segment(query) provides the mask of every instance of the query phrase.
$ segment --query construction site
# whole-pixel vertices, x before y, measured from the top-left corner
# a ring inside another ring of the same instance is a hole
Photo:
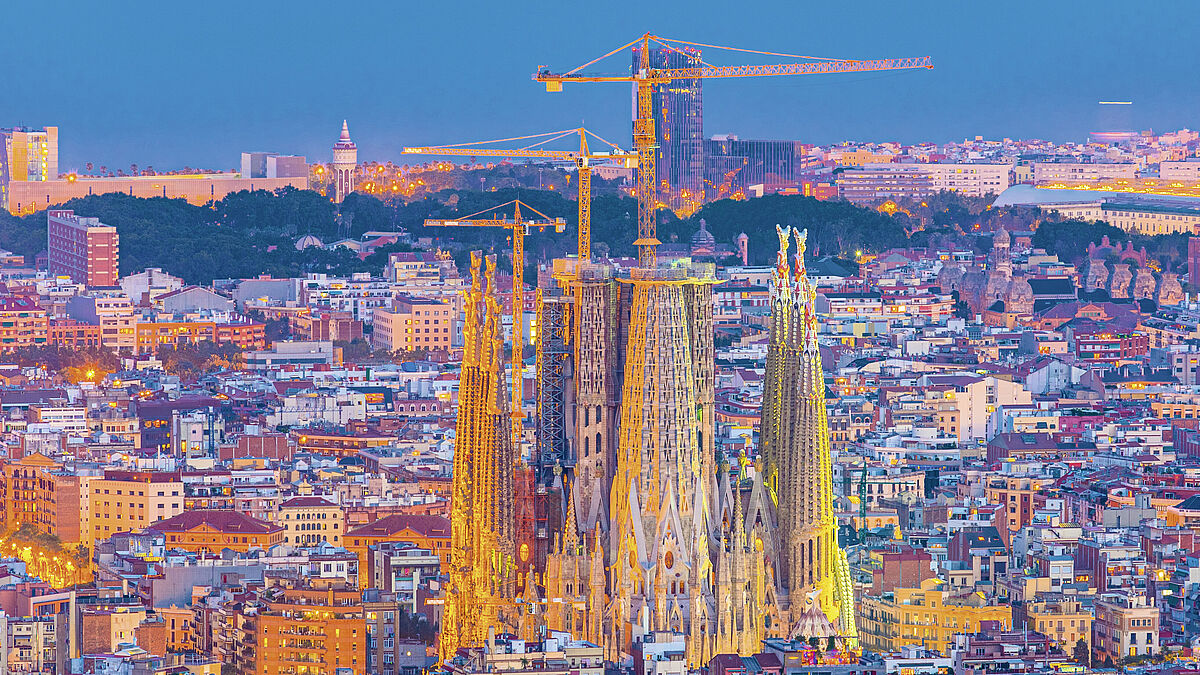
[[[492,143],[412,147],[411,154],[555,159],[574,163],[578,177],[578,253],[553,262],[553,283],[537,288],[532,361],[518,348],[508,350],[508,378],[499,335],[493,260],[473,262],[454,459],[453,554],[440,656],[443,661],[499,632],[534,639],[548,630],[564,630],[603,647],[606,658],[622,663],[651,632],[666,631],[685,636],[688,665],[699,666],[721,652],[754,653],[766,637],[825,640],[833,653],[853,654],[859,648],[849,572],[837,535],[814,287],[805,273],[805,234],[796,231],[794,257],[788,254],[793,232],[779,230],[780,247],[771,281],[771,330],[758,467],[751,471],[718,455],[714,445],[714,265],[687,260],[659,261],[655,211],[663,206],[691,209],[698,195],[655,170],[666,140],[654,122],[663,90],[675,84],[719,78],[830,74],[932,67],[929,57],[867,61],[824,59],[741,49],[731,51],[790,59],[785,64],[713,66],[703,52],[725,48],[646,35],[563,73],[541,66],[533,77],[551,93],[582,83],[632,83],[637,93],[631,153],[582,129],[510,138]],[[636,166],[638,263],[626,267],[591,257],[590,174],[597,162]],[[515,308],[523,307],[524,234],[532,228],[562,229],[562,222],[518,203],[498,205],[492,215],[426,223],[446,227],[496,227],[511,233]],[[536,405],[527,428],[520,389],[524,370],[536,371]],[[618,53],[632,56],[629,74],[597,74],[588,69]],[[573,136],[578,149],[550,150],[546,145]],[[523,345],[522,319],[513,316],[513,344]],[[606,146],[600,154],[589,149],[588,137]]]

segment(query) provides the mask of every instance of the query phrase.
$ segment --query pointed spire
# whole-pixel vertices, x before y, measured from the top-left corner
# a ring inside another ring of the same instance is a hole
[[[733,528],[733,545],[736,551],[740,553],[745,546],[745,532],[740,483],[742,478],[742,467],[740,465],[735,477],[730,478],[733,503],[733,516],[731,525]]]
[[[344,118],[342,128],[339,140],[344,141],[351,141],[348,129],[348,122]]]
[[[563,553],[579,554],[579,543],[576,517],[575,513],[573,492],[569,484],[564,485],[563,493],[567,501],[567,505],[566,522],[564,530],[563,546],[561,550]]]

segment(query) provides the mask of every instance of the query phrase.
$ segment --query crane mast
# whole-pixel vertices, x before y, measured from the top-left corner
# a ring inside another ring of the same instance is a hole
[[[640,267],[648,268],[656,266],[656,250],[659,243],[656,234],[656,209],[658,204],[655,165],[655,154],[658,142],[653,112],[654,86],[678,80],[692,79],[821,74],[932,68],[931,57],[867,60],[833,59],[738,49],[734,51],[781,56],[806,60],[805,62],[764,65],[705,66],[692,68],[651,68],[649,52],[652,43],[668,50],[679,51],[678,45],[728,49],[732,48],[669,39],[647,33],[600,57],[564,73],[555,73],[541,66],[532,79],[544,84],[548,92],[561,92],[564,83],[632,82],[637,88],[637,116],[634,122],[634,147],[638,157],[637,189],[638,203],[638,237],[634,243],[638,247]],[[639,47],[638,67],[630,75],[592,74],[582,72],[584,68],[635,45]]]
[[[512,296],[512,346],[511,363],[512,375],[511,406],[512,430],[514,443],[519,443],[523,422],[522,399],[524,329],[523,325],[524,303],[524,235],[533,227],[543,228],[549,226],[554,227],[557,233],[565,230],[564,218],[551,218],[519,200],[513,200],[493,208],[498,209],[514,204],[514,214],[512,219],[498,217],[475,219],[482,211],[459,220],[428,219],[423,223],[427,226],[442,227],[499,227],[509,230],[512,234],[513,291]],[[523,219],[521,213],[522,206],[538,215],[540,219]]]
[[[635,160],[638,154],[624,152],[618,147],[581,127],[575,129],[469,144],[415,147],[405,147],[402,154],[411,154],[451,156],[480,156],[514,158],[551,159],[575,162],[578,176],[578,256],[581,261],[591,261],[591,178],[593,162],[608,160]],[[536,147],[577,133],[579,143],[578,150],[547,150]],[[480,146],[496,142],[533,139],[541,137],[548,137],[526,148],[504,149]],[[589,134],[612,148],[612,152],[594,154],[590,151],[587,138]]]

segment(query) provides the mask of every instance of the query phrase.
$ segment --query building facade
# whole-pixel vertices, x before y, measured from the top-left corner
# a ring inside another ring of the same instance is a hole
[[[703,120],[702,105],[703,79],[675,80],[653,86],[652,105],[658,146],[656,150],[655,183],[659,199],[674,210],[693,210],[705,201]],[[685,68],[702,66],[699,50],[689,47],[670,51],[651,47],[648,56],[649,68]],[[635,45],[632,54],[632,69],[640,69],[641,49]]]
[[[354,191],[357,166],[357,147],[351,139],[348,130],[348,122],[344,120],[339,140],[335,143],[332,149],[333,156],[334,188],[334,202],[341,203],[347,195]]]
[[[407,296],[400,296],[395,298],[390,309],[377,308],[374,313],[374,332],[372,338],[375,348],[389,351],[436,350],[447,350],[451,348],[454,333],[455,313],[449,304],[438,300]]]
[[[119,236],[115,227],[105,225],[96,218],[79,217],[69,210],[51,210],[47,212],[48,226],[47,258],[49,274],[69,277],[74,281],[90,287],[111,287],[117,285],[119,276]]]
[[[58,178],[58,128],[53,126],[39,129],[21,127],[0,129],[0,182],[0,206],[8,209],[11,190],[10,186],[31,182],[44,183]]]

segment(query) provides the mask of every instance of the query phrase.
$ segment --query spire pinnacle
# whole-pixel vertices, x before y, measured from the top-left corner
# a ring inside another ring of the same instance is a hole
[[[350,137],[348,129],[348,122],[344,118],[342,128],[339,140],[345,141],[349,141]]]

